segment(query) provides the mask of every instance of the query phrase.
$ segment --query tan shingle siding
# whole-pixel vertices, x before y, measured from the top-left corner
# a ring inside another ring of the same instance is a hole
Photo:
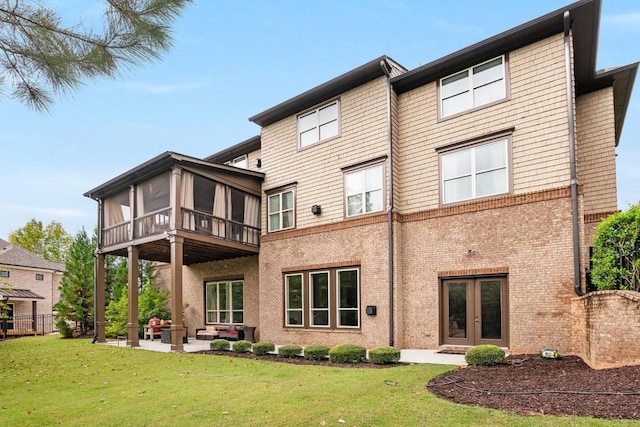
[[[577,98],[576,105],[577,135],[577,166],[579,182],[585,187],[584,199],[585,215],[601,212],[608,212],[617,210],[616,183],[615,147],[615,126],[612,88],[607,88]]]
[[[341,132],[339,137],[299,150],[297,146],[297,118],[293,116],[262,129],[262,153],[263,167],[261,171],[266,173],[264,188],[271,188],[297,181],[296,206],[297,228],[320,225],[342,220],[344,216],[343,201],[343,173],[342,168],[387,155],[387,127],[386,78],[382,77],[340,96],[340,122]],[[311,206],[317,204],[322,205],[322,214],[314,217],[310,211]],[[263,217],[266,221],[266,199],[263,199]]]
[[[569,185],[569,168],[566,93],[564,81],[564,58],[562,38],[559,34],[508,54],[511,99],[463,115],[437,122],[437,82],[433,82],[399,96],[399,143],[401,154],[399,160],[400,173],[399,186],[402,213],[438,207],[439,202],[439,166],[436,148],[459,142],[476,138],[511,127],[515,128],[512,143],[513,189],[515,194]]]

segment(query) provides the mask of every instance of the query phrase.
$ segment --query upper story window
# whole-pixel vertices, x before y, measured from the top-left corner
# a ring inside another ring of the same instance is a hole
[[[44,276],[45,275],[41,274],[36,273],[35,275],[35,279],[38,281],[42,281],[44,280]]]
[[[339,135],[339,103],[337,100],[304,114],[298,117],[298,140],[299,148],[303,148],[308,146],[328,139]]]
[[[441,117],[446,117],[506,98],[507,94],[505,74],[505,57],[501,56],[444,78],[440,80],[439,96]]]
[[[10,276],[10,272],[5,270],[0,270],[0,277],[5,278],[9,278]]]
[[[294,189],[287,189],[287,190],[268,195],[268,231],[270,232],[293,228],[295,227],[295,196]]]
[[[504,137],[443,153],[440,158],[441,168],[441,185],[442,203],[444,204],[501,194],[509,192],[510,185],[509,162],[509,137]]]
[[[383,193],[384,171],[382,163],[369,167],[349,172],[345,174],[345,193],[347,217],[354,216],[383,210]]]
[[[248,158],[246,154],[241,156],[237,157],[230,161],[224,163],[227,165],[229,165],[237,167],[246,169],[248,166]]]

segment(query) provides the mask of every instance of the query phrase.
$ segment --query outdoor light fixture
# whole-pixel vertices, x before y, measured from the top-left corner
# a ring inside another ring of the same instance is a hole
[[[321,213],[321,206],[319,205],[313,205],[311,208],[311,213],[314,215],[320,215]]]
[[[255,164],[257,168],[261,168],[262,162],[261,163],[261,158],[257,158]]]

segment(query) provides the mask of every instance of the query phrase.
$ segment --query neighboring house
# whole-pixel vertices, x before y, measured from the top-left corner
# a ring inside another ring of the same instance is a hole
[[[85,193],[99,202],[98,296],[104,294],[104,255],[128,256],[131,278],[137,278],[137,258],[167,263],[160,271],[172,294],[173,350],[182,350],[182,320],[192,334],[197,327],[229,324],[255,326],[260,340],[281,343],[354,343],[369,347],[391,344],[403,348],[434,348],[492,343],[517,352],[535,352],[547,347],[573,352],[571,299],[585,291],[589,249],[595,225],[616,209],[615,148],[619,140],[638,64],[595,72],[600,0],[580,1],[408,72],[385,55],[250,118],[261,127],[261,134],[203,160],[167,152]],[[104,340],[104,311],[98,310],[98,338]],[[138,345],[136,320],[132,321],[129,345]],[[132,303],[128,316],[137,320],[137,307]],[[137,301],[137,287],[132,286],[129,301]],[[183,319],[182,303],[190,303]]]
[[[59,292],[58,288],[64,271],[64,264],[47,260],[19,246],[0,239],[0,299],[4,304],[9,320],[7,327],[9,334],[18,335],[32,332],[45,333],[52,332],[53,328],[52,317],[54,304],[59,301]]]

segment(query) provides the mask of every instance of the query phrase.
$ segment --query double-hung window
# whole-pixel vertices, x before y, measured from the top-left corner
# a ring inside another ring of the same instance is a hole
[[[509,192],[510,187],[509,168],[509,137],[504,137],[475,145],[441,153],[441,183],[442,203],[445,204],[501,194]]]
[[[358,275],[359,271],[356,269],[337,270],[337,295],[338,309],[337,322],[339,327],[359,327],[359,289],[358,285],[359,281]]]
[[[342,267],[316,271],[306,271],[284,274],[284,299],[285,315],[284,326],[289,327],[335,329],[360,328],[360,269],[356,267]]]
[[[285,318],[285,326],[304,326],[304,307],[303,303],[304,299],[304,283],[302,274],[290,274],[285,276],[285,305],[286,309]]]
[[[443,118],[506,98],[507,94],[505,64],[505,56],[500,56],[442,79],[440,81],[439,95],[440,101],[440,114]]]
[[[244,311],[243,288],[244,282],[241,280],[231,281],[208,282],[205,284],[206,292],[206,317],[207,323],[214,324],[240,324],[244,323]]]
[[[298,117],[298,138],[299,148],[303,148],[308,146],[328,139],[339,135],[339,103],[337,100],[324,105],[314,110],[304,113]]]
[[[349,217],[383,210],[383,197],[384,169],[382,164],[378,164],[366,168],[353,171],[345,174],[345,180],[346,216]]]
[[[270,232],[293,228],[295,227],[294,192],[294,189],[290,189],[277,193],[268,195],[268,231]]]
[[[329,272],[318,272],[314,273],[310,273],[310,314],[311,326],[327,327],[330,325],[329,314],[330,307],[329,296]]]

